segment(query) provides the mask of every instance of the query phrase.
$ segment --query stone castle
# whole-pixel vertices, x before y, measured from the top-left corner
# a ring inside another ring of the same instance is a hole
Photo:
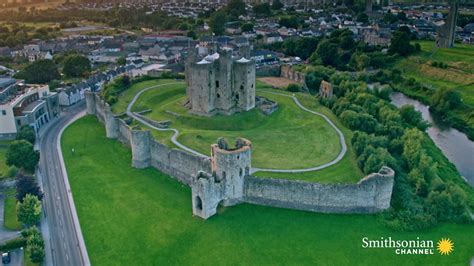
[[[186,63],[187,105],[191,113],[206,116],[210,116],[218,114],[227,115],[250,110],[255,107],[255,64],[254,60],[249,59],[249,53],[236,53],[236,56],[233,55],[233,50],[229,48],[213,48],[213,53],[203,57],[199,56],[197,47],[190,49]]]
[[[344,184],[325,184],[281,178],[276,179],[252,176],[251,170],[252,150],[252,145],[250,141],[242,138],[237,139],[234,147],[230,147],[224,139],[218,139],[217,144],[211,145],[211,157],[193,154],[179,149],[171,148],[155,140],[149,130],[144,130],[128,125],[123,117],[114,115],[109,105],[97,94],[86,92],[87,113],[94,115],[104,124],[107,137],[117,139],[132,149],[132,158],[131,165],[136,168],[142,168],[153,167],[191,187],[193,215],[206,219],[216,214],[219,205],[230,206],[245,202],[260,205],[319,212],[348,213],[372,213],[381,211],[390,207],[390,203],[395,172],[387,167],[382,167],[379,172],[370,174],[363,178],[358,183]]]

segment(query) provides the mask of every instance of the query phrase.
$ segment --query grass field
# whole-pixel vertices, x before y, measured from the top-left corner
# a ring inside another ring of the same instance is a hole
[[[6,164],[6,157],[7,146],[4,146],[0,145],[0,180],[6,176],[8,170],[8,166]]]
[[[21,230],[22,227],[20,223],[17,218],[16,203],[17,203],[15,195],[15,189],[11,189],[5,193],[4,218],[4,227],[10,230]]]
[[[310,167],[323,164],[334,159],[340,151],[340,147],[335,130],[321,118],[300,109],[287,97],[274,95],[260,91],[258,94],[279,102],[279,109],[270,116],[266,116],[259,110],[255,109],[250,111],[229,116],[202,117],[188,114],[183,104],[185,100],[185,88],[183,83],[182,85],[172,85],[145,92],[137,100],[134,110],[153,109],[147,116],[157,121],[169,120],[173,121],[171,127],[179,129],[180,133],[178,140],[184,144],[204,154],[210,154],[210,145],[220,137],[226,137],[231,143],[238,137],[243,137],[252,141],[253,147],[252,163],[255,167],[292,169]]]
[[[406,59],[402,60],[397,63],[396,68],[402,70],[405,76],[414,78],[423,84],[434,89],[442,87],[454,88],[460,92],[465,103],[474,107],[474,45],[455,44],[455,48],[443,49],[436,48],[434,42],[430,41],[420,41],[421,49],[421,53],[411,56]],[[442,62],[448,64],[448,68],[444,69],[431,66],[431,62]]]
[[[265,207],[247,204],[221,209],[217,215],[206,221],[192,216],[190,189],[173,179],[153,169],[135,169],[130,166],[131,152],[117,141],[105,138],[105,130],[94,117],[88,116],[71,125],[64,133],[62,141],[62,150],[76,149],[74,154],[64,152],[67,169],[87,249],[93,265],[315,265],[376,265],[381,263],[390,265],[467,265],[474,252],[474,226],[445,224],[429,231],[408,233],[391,231],[384,227],[376,215],[348,215],[322,214]],[[454,253],[448,256],[434,255],[395,255],[394,249],[363,249],[361,239],[365,237],[377,239],[390,237],[394,239],[406,240],[423,239],[437,241],[442,237],[448,237],[454,241]]]

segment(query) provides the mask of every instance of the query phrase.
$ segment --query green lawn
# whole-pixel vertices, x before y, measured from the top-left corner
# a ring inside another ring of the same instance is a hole
[[[267,116],[257,109],[229,116],[202,117],[188,114],[183,104],[185,100],[185,85],[171,85],[143,93],[132,110],[137,110],[153,109],[146,115],[156,121],[173,120],[172,127],[180,130],[179,141],[188,146],[204,154],[210,154],[210,145],[220,137],[226,137],[231,143],[238,137],[243,137],[252,141],[252,162],[253,166],[263,168],[279,168],[288,169],[305,168],[320,165],[333,160],[341,150],[335,130],[320,117],[299,109],[290,98],[271,94],[261,91],[257,93],[278,102],[280,108],[271,115]]]
[[[133,85],[128,89],[121,94],[117,103],[116,103],[112,106],[112,110],[115,114],[119,114],[125,112],[127,108],[128,105],[136,94],[143,89],[147,87],[156,85],[176,82],[175,80],[163,79],[154,79],[156,80],[151,80],[138,83]]]
[[[474,226],[444,224],[430,231],[407,233],[390,231],[381,224],[377,215],[349,215],[321,214],[243,204],[219,210],[219,214],[206,221],[192,216],[190,189],[173,179],[153,169],[135,169],[130,166],[131,154],[120,142],[105,138],[105,130],[94,117],[88,116],[71,125],[64,133],[61,147],[66,151],[75,148],[75,154],[64,152],[70,182],[87,248],[93,265],[312,265],[377,265],[381,263],[390,265],[467,265],[474,252]],[[395,255],[393,250],[383,249],[363,249],[361,239],[365,237],[376,239],[390,236],[395,239],[428,239],[436,241],[447,236],[455,242],[455,252],[448,256],[434,255]]]
[[[22,227],[20,223],[17,218],[16,203],[17,205],[17,203],[15,195],[15,189],[11,189],[6,192],[5,194],[4,213],[4,227],[10,230],[21,230]]]
[[[1,142],[0,145],[0,180],[6,176],[8,171],[8,167],[6,164],[6,153],[8,145],[7,142]]]

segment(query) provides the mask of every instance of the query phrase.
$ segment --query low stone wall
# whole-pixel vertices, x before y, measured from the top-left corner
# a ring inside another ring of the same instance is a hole
[[[246,202],[257,204],[277,207],[321,212],[354,213],[370,213],[380,211],[389,208],[394,178],[394,171],[387,167],[383,167],[379,173],[374,173],[365,177],[356,184],[323,184],[300,181],[281,179],[265,178],[249,176],[245,178],[244,188],[245,198]]]
[[[162,172],[177,178],[180,182],[192,186],[198,173],[204,172],[210,175],[215,172],[217,178],[222,171],[228,173],[227,178],[234,178],[239,177],[244,180],[238,184],[228,183],[234,186],[235,191],[243,191],[243,196],[238,197],[238,202],[245,202],[262,205],[311,211],[326,212],[361,213],[368,213],[377,212],[389,208],[394,178],[394,173],[392,169],[384,167],[377,173],[370,174],[362,179],[356,184],[324,184],[282,179],[265,178],[248,176],[247,170],[242,170],[250,167],[251,158],[249,158],[248,167],[236,166],[243,161],[240,155],[227,159],[233,162],[229,164],[214,166],[221,170],[216,171],[212,167],[210,158],[198,156],[178,149],[172,149],[154,140],[149,130],[136,130],[127,125],[123,119],[113,115],[109,106],[98,95],[88,92],[86,96],[88,113],[95,115],[105,125],[107,137],[118,139],[132,149],[132,166],[138,168],[154,167]],[[215,164],[223,163],[216,159]]]

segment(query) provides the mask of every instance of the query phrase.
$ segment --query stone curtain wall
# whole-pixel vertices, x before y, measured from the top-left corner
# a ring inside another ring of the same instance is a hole
[[[305,74],[303,73],[292,70],[291,65],[282,65],[281,68],[281,77],[283,77],[291,80],[301,84],[305,84]]]
[[[152,139],[150,143],[151,157],[151,165],[157,169],[176,178],[185,184],[190,185],[192,181],[192,177],[197,175],[198,171],[203,171],[209,173],[211,172],[211,164],[209,158],[200,157],[177,149],[170,149],[166,146]]]
[[[132,150],[132,166],[139,168],[145,168],[151,166],[166,174],[170,175],[176,178],[184,184],[190,185],[193,177],[200,171],[211,173],[211,166],[209,158],[200,157],[177,149],[171,149],[164,145],[154,140],[149,131],[131,129],[124,120],[114,116],[108,104],[103,101],[97,94],[86,92],[86,99],[88,114],[94,114],[105,125],[107,138],[117,138]]]
[[[384,166],[379,172],[368,175],[356,184],[323,184],[292,180],[267,178],[248,176],[244,177],[243,197],[242,201],[255,204],[302,210],[322,212],[355,213],[370,213],[379,211],[389,208],[394,178],[394,171]],[[152,167],[176,178],[184,184],[191,185],[195,176],[201,171],[207,173],[212,173],[210,158],[197,156],[181,150],[169,148],[153,139],[150,131],[132,129],[121,119],[113,115],[108,105],[97,95],[89,92],[86,93],[87,109],[88,113],[95,115],[105,125],[107,137],[118,139],[132,150],[132,166],[139,168]]]
[[[389,168],[383,167],[380,172],[368,175],[356,184],[323,184],[300,181],[281,179],[265,178],[249,176],[245,178],[244,193],[246,202],[257,204],[277,207],[322,212],[353,213],[370,213],[380,211],[389,208],[394,176],[394,172]]]

